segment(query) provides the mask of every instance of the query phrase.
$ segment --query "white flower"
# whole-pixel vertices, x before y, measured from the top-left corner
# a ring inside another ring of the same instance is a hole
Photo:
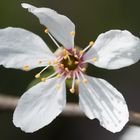
[[[61,113],[66,104],[66,89],[65,82],[67,78],[72,78],[72,85],[70,92],[75,93],[75,82],[79,87],[79,103],[80,107],[87,117],[91,119],[97,118],[103,127],[112,132],[117,132],[121,130],[128,121],[129,114],[126,103],[121,93],[117,90],[105,80],[85,75],[84,72],[86,69],[86,63],[88,62],[98,67],[109,69],[117,69],[131,65],[137,62],[140,58],[140,40],[129,32],[128,31],[112,30],[101,34],[93,44],[92,40],[84,50],[80,50],[74,47],[75,26],[67,17],[59,14],[53,10],[48,8],[37,8],[31,5],[23,3],[22,6],[38,17],[40,21],[40,23],[47,27],[45,31],[51,38],[57,46],[59,48],[57,52],[53,54],[40,37],[26,30],[18,28],[8,28],[0,30],[0,64],[8,68],[16,68],[26,70],[30,70],[37,67],[46,66],[43,70],[34,77],[41,78],[41,82],[24,93],[20,99],[13,115],[13,121],[15,126],[19,127],[26,132],[33,132],[38,130],[51,122]],[[46,70],[49,66],[53,66],[56,72],[48,77],[42,77],[41,73]],[[57,41],[64,46],[60,47]]]

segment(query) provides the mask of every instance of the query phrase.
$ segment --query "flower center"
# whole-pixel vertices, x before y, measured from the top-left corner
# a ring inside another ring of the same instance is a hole
[[[78,61],[79,61],[76,57],[72,56],[69,56],[67,59],[63,59],[61,62],[62,65],[63,63],[64,67],[64,68],[68,68],[68,70],[75,70],[76,69],[78,65]]]
[[[57,53],[56,51],[56,55],[59,61],[58,62],[56,65],[56,71],[57,71],[61,74],[65,74],[63,75],[70,77],[68,78],[72,78],[75,75],[81,71],[85,71],[86,67],[85,63],[83,63],[83,53],[81,53],[81,51],[75,48],[73,49],[68,50],[64,49],[57,50],[59,51]]]

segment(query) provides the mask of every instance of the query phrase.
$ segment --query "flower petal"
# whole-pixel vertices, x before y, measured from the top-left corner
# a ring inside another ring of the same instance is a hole
[[[23,69],[24,65],[26,68],[26,66],[32,69],[37,67],[46,66],[47,64],[48,59],[53,59],[55,58],[50,50],[46,45],[42,39],[38,36],[29,31],[20,28],[16,28],[8,27],[10,28],[0,29],[0,65],[2,65],[8,68],[16,68]],[[39,64],[39,61],[41,61],[43,62]]]
[[[85,84],[81,82],[79,85],[79,103],[80,107],[85,113],[88,118],[92,119],[97,118],[100,122],[101,125],[108,130],[115,133],[116,132],[120,131],[128,121],[128,119],[129,115],[127,106],[125,101],[123,97],[119,91],[118,91],[111,85],[106,81],[102,79],[95,78],[87,76],[84,77],[88,80],[88,83],[85,83]]]
[[[118,30],[110,30],[110,31],[103,33],[100,35],[99,36],[95,42],[95,43],[91,49],[86,53],[84,59],[87,60],[92,58],[97,57],[97,58],[96,62],[92,61],[89,62],[95,65],[95,66],[107,69],[117,69],[131,65],[137,62],[140,58],[140,39],[136,37],[129,32],[125,30],[124,31]]]
[[[32,13],[39,18],[41,24],[42,24],[47,27],[50,33],[63,45],[68,49],[72,48],[73,46],[74,48],[74,40],[75,26],[70,19],[63,15],[58,14],[57,12],[51,9],[47,8],[38,8],[29,4],[23,3],[22,6],[23,8],[28,9],[28,11]]]
[[[65,82],[63,81],[64,82],[60,81],[63,79],[59,78],[52,78],[45,82],[42,82],[33,87],[23,94],[19,101],[14,113],[13,118],[13,123],[14,123],[16,127],[20,127],[23,131],[31,133],[36,131],[53,121],[62,111],[65,106],[66,102],[66,93]],[[59,83],[61,84],[61,87],[59,89],[55,86]]]

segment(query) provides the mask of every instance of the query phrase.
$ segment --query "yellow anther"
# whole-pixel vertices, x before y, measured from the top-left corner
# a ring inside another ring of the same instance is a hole
[[[64,57],[65,61],[68,57],[68,56],[67,53]]]
[[[72,87],[70,90],[71,93],[74,93],[75,91],[74,87],[73,89]]]
[[[76,58],[78,58],[78,56],[76,55],[73,56]]]
[[[58,64],[58,60],[56,60],[55,59],[54,64]]]
[[[91,46],[93,46],[94,42],[92,41],[90,41],[89,44]]]
[[[82,54],[84,53],[81,49],[80,54],[80,55],[84,55]]]
[[[83,83],[86,83],[84,84],[88,83],[88,80],[87,79],[83,79]]]
[[[76,81],[77,86],[80,82],[79,78],[77,81],[76,79]]]
[[[41,81],[44,82],[45,82],[47,78],[41,78]]]
[[[59,90],[61,86],[60,84],[57,84],[56,87],[57,90]]]
[[[66,49],[64,49],[63,52],[64,55],[67,55],[68,53]]]
[[[71,31],[70,34],[71,36],[75,36],[75,32],[73,31]]]
[[[35,75],[35,78],[40,78],[40,73],[39,73]]]
[[[77,61],[73,62],[77,65],[79,62]]]
[[[47,27],[44,32],[47,33],[49,32]]]
[[[66,66],[65,71],[69,72],[69,70]]]
[[[76,52],[76,48],[71,49],[75,52]]]
[[[91,60],[94,62],[98,61],[97,60],[97,58],[95,57]]]
[[[51,61],[49,60],[48,59],[48,64],[51,65]]]
[[[61,74],[57,74],[57,76],[55,77],[60,78],[61,76]]]
[[[63,69],[64,65],[64,64],[60,64],[60,65]]]
[[[86,68],[81,68],[81,71],[84,72],[86,71]]]
[[[30,69],[28,65],[27,65],[23,67],[24,72],[25,71],[29,71]]]

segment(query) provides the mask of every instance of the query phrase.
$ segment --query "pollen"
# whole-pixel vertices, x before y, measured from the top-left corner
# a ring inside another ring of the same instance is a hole
[[[64,64],[60,64],[60,65],[63,69],[64,65]]]
[[[81,71],[85,72],[86,70],[86,68],[81,68]]]
[[[60,78],[61,76],[61,74],[57,74],[57,76],[55,77]]]
[[[65,71],[69,72],[69,70],[66,66]]]
[[[51,61],[49,60],[48,59],[48,64],[51,65]]]
[[[72,87],[70,90],[71,93],[74,93],[75,91],[74,87],[73,89]]]
[[[25,71],[29,71],[30,69],[28,65],[27,65],[23,67],[24,72]]]
[[[40,73],[39,73],[35,75],[35,78],[40,78]]]
[[[41,78],[41,81],[44,82],[46,81],[46,78]]]
[[[92,41],[90,41],[89,44],[91,46],[93,46],[94,42]]]
[[[47,27],[44,31],[46,33],[48,33],[49,32]]]
[[[77,65],[79,62],[77,61],[73,62]]]
[[[55,59],[54,64],[58,64],[58,60],[56,60]]]
[[[84,55],[82,54],[84,53],[81,49],[80,54],[80,55]]]
[[[75,36],[75,32],[73,31],[71,31],[70,34],[71,36]]]
[[[94,62],[98,61],[97,60],[97,58],[95,57],[91,60]]]

